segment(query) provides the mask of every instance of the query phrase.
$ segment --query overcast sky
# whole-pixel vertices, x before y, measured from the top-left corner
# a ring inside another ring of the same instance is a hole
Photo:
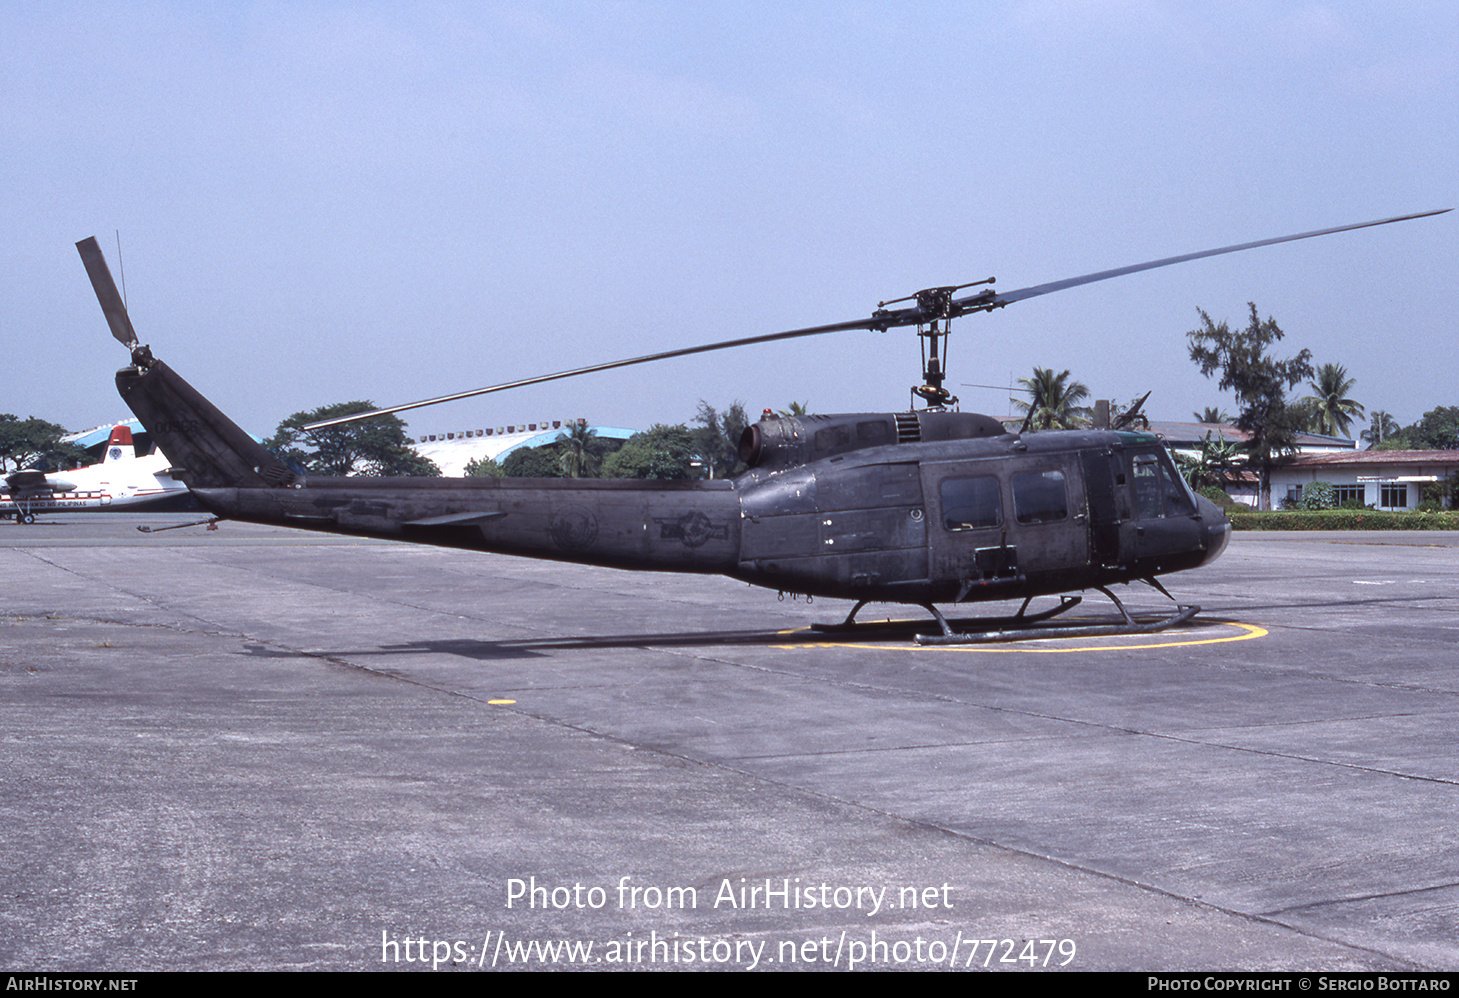
[[[1098,0],[932,3],[201,3],[0,3],[0,340],[6,352],[0,410],[86,428],[127,414],[111,381],[127,354],[110,336],[73,244],[95,234],[125,289],[139,338],[250,431],[266,436],[292,412],[356,398],[389,404],[671,347],[865,317],[881,299],[992,276],[1007,290],[1168,255],[1459,204],[1459,3]],[[1151,394],[1150,415],[1179,420],[1208,405],[1236,408],[1189,361],[1184,333],[1198,325],[1197,308],[1241,324],[1252,300],[1287,332],[1284,349],[1347,365],[1357,399],[1408,424],[1436,405],[1459,405],[1459,212],[1163,269],[1030,300],[955,324],[948,382],[966,409],[1006,414],[1009,392],[962,385],[1005,385],[1041,366],[1070,370],[1100,398]],[[921,369],[915,334],[852,332],[629,369],[406,414],[414,434],[572,416],[630,428],[691,419],[699,399],[758,410],[804,400],[816,412],[905,410]]]

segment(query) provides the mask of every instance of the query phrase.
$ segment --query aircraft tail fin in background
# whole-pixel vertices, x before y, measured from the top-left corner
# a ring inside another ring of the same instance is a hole
[[[116,425],[112,430],[104,451],[101,463],[105,464],[135,456],[135,446],[130,430],[127,425]]]

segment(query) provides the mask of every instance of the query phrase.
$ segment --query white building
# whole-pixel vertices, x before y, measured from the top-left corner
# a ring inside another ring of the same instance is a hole
[[[1192,459],[1197,458],[1208,435],[1211,440],[1239,445],[1247,442],[1251,435],[1228,423],[1221,424],[1151,420],[1148,427],[1177,455]],[[1304,432],[1296,435],[1295,442],[1299,455],[1322,456],[1352,456],[1356,447],[1355,440]],[[1232,500],[1256,508],[1260,502],[1260,477],[1253,471],[1244,471],[1237,480],[1227,484],[1224,489]],[[1272,482],[1272,501],[1274,509],[1286,491],[1285,484],[1279,489],[1277,475],[1274,471]],[[1329,479],[1319,478],[1306,481]]]
[[[1422,498],[1423,484],[1441,481],[1459,470],[1459,451],[1367,451],[1352,452],[1298,453],[1272,472],[1272,492],[1274,503],[1282,496],[1300,499],[1303,487],[1319,481],[1333,485],[1338,506],[1353,499],[1381,510],[1410,510],[1417,507]]]

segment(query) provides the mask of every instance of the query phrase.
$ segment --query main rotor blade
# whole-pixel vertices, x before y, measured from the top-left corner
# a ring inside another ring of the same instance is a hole
[[[412,409],[591,373],[678,357],[744,346],[843,331],[880,328],[888,324],[898,324],[895,319],[888,323],[886,318],[870,317],[863,319],[737,339],[672,350],[528,378],[401,405],[392,406],[304,425],[301,430],[310,431]]]
[[[993,308],[1060,290],[1083,285],[1142,271],[1149,270],[1198,259],[1351,230],[1382,225],[1444,213],[1453,209],[1443,209],[1341,226],[1310,232],[1251,242],[1177,256],[1089,274],[1082,276],[998,294],[986,300],[973,296],[958,300],[955,305],[972,304],[975,309]]]
[[[130,349],[136,346],[138,342],[123,301],[95,237],[89,237],[75,244],[76,245],[106,319],[114,337]]]
[[[880,310],[872,316],[862,319],[682,348],[534,377],[308,424],[301,428],[307,432],[383,415],[591,373],[678,357],[744,346],[856,329],[884,330],[928,321],[920,306],[891,311]],[[1183,262],[1329,234],[1445,213],[1452,209],[1441,209],[1229,246],[1122,267],[990,296],[987,291],[951,302],[950,316],[989,310],[1056,291]],[[124,322],[126,318],[124,308],[120,314]]]

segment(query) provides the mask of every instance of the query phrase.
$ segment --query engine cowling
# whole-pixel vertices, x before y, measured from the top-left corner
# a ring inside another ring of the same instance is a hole
[[[899,444],[1002,436],[1008,432],[998,420],[984,414],[926,410],[906,413],[865,413],[797,416],[763,419],[746,428],[740,439],[738,456],[752,469],[774,471],[805,464],[855,450]]]

